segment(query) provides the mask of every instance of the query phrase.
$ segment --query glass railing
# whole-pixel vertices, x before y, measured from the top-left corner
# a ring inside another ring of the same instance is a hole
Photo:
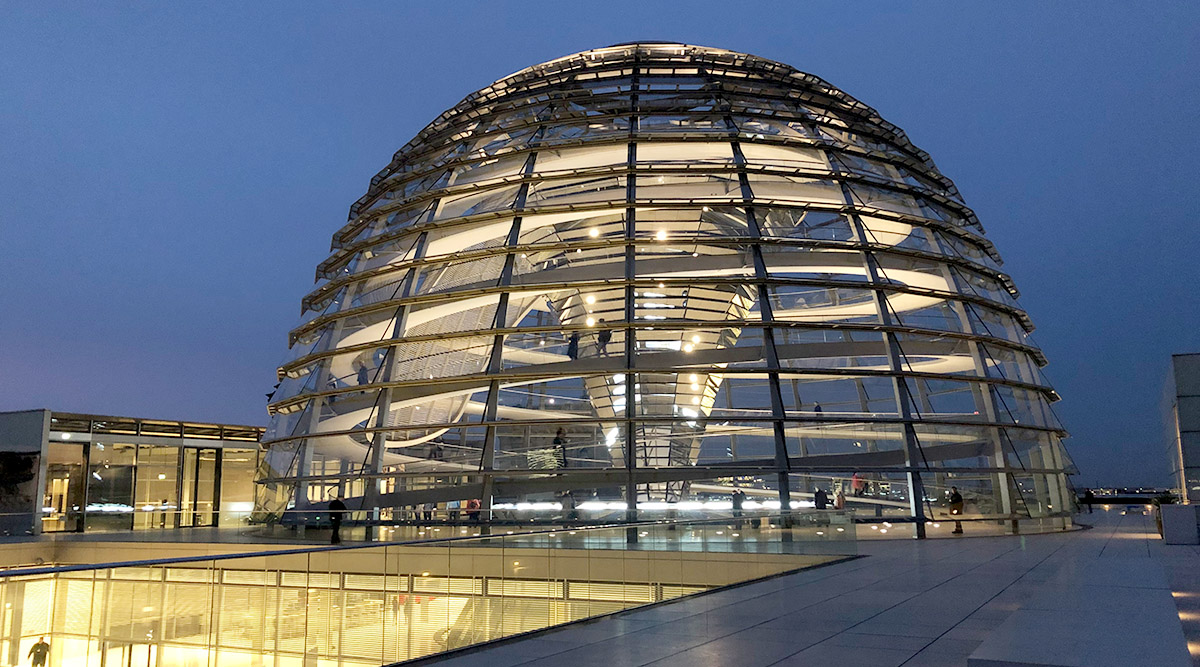
[[[70,540],[82,533],[106,540],[153,542],[199,541],[264,544],[331,543],[332,527],[329,509],[289,510],[273,514],[255,514],[248,510],[177,509],[173,507],[90,506],[87,513],[42,514],[42,533]],[[568,527],[581,528],[624,524],[626,515],[625,502],[591,500],[569,507],[560,502],[500,503],[490,510],[448,509],[442,504],[435,508],[411,507],[383,508],[379,510],[347,509],[340,532],[343,542],[389,542],[518,533]],[[968,526],[968,534],[1029,534],[1069,530],[1073,525],[1070,513],[1047,510],[1032,517],[1024,514],[1032,509],[1021,505],[1015,515],[998,514],[989,499],[966,493],[963,515],[952,515],[943,489],[928,486],[924,506],[928,537],[953,536],[939,528],[957,521]],[[907,489],[896,484],[876,484],[844,495],[846,509],[853,510],[859,538],[912,537],[912,521],[907,501]],[[732,516],[732,505],[729,499],[686,503],[639,503],[638,515],[643,521],[668,520],[702,521]],[[30,514],[0,514],[0,537],[29,537]],[[778,501],[745,500],[746,515],[778,513]],[[793,491],[792,512],[812,511],[807,491]],[[894,531],[891,524],[905,527]]]
[[[2,664],[16,664],[42,636],[51,645],[50,664],[57,666],[127,665],[284,666],[389,664],[842,559],[857,553],[851,514],[843,512],[807,512],[783,518],[779,515],[518,532],[412,542],[281,550],[223,556],[132,561],[118,564],[26,567],[0,572],[0,603],[4,611],[0,653]]]

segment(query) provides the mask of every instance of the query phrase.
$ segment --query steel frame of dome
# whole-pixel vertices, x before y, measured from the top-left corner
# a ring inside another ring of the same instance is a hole
[[[618,489],[634,516],[638,502],[678,500],[722,490],[702,481],[736,478],[777,495],[782,507],[813,484],[857,473],[905,503],[920,529],[928,504],[953,483],[969,492],[980,515],[1002,518],[1067,516],[1070,462],[1059,440],[1066,435],[1048,405],[1057,398],[1039,370],[1046,360],[1027,336],[1032,327],[977,218],[928,156],[872,109],[816,77],[771,60],[719,49],[667,43],[633,43],[579,53],[519,71],[471,95],[430,123],[373,179],[319,267],[273,398],[259,493],[259,509],[302,508],[340,493],[385,519],[388,507],[470,498],[527,498],[573,490]]]

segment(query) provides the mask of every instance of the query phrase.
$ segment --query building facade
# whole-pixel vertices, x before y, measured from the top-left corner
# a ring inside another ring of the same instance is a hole
[[[69,413],[41,410],[0,413],[0,486],[0,530],[10,535],[62,532],[145,530],[190,527],[236,526],[248,521],[253,508],[255,479],[263,427],[157,420]]]
[[[352,207],[307,298],[273,397],[259,507],[269,514],[320,503],[338,494],[377,516],[391,507],[478,498],[483,505],[580,496],[630,510],[660,508],[721,496],[734,482],[787,508],[819,488],[893,503],[919,522],[953,485],[964,491],[971,513],[1000,518],[1063,516],[1068,509],[1066,435],[1049,406],[1058,397],[1039,370],[1047,361],[1028,336],[1032,328],[996,250],[954,185],[904,133],[869,107],[813,75],[753,55],[681,44],[635,43],[582,52],[520,71],[466,97],[405,144]]]
[[[1190,504],[1200,502],[1200,353],[1172,355],[1162,406],[1166,448],[1165,457],[1168,464],[1168,487],[1174,490],[1183,502]]]

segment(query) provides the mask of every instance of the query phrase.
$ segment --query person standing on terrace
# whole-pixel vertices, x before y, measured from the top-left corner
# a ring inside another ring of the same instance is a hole
[[[962,496],[956,487],[952,487],[949,499],[950,514],[955,517],[955,528],[951,534],[963,534],[963,530],[961,522],[959,519],[963,513],[965,504]]]

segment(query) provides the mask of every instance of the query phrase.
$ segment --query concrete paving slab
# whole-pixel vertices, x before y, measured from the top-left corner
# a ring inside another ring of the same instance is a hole
[[[613,657],[604,666],[642,665],[820,665],[855,665],[921,667],[961,667],[1008,623],[1021,626],[1017,636],[1033,636],[1053,618],[1072,617],[1087,605],[1103,606],[1092,587],[1110,587],[1109,598],[1139,608],[1150,605],[1161,624],[1173,620],[1178,634],[1158,637],[1163,663],[1157,653],[1136,653],[1114,646],[1109,664],[1128,666],[1188,664],[1184,631],[1200,652],[1200,547],[1161,545],[1151,517],[1098,512],[1086,518],[1096,526],[1092,530],[1049,535],[860,542],[860,559],[589,622],[577,627],[604,625],[608,628],[575,633],[569,627],[541,634],[552,646]],[[515,664],[503,644],[480,651],[443,657],[439,663],[456,667],[501,667],[557,664],[581,667],[592,663],[564,658],[565,651],[534,656]],[[1109,618],[1100,626],[1079,621],[1061,630],[1081,647],[1097,643],[1096,632],[1118,622]],[[1029,657],[1035,660],[1057,659],[1071,650],[1048,650]],[[1191,615],[1195,622],[1179,624],[1179,614]],[[617,623],[623,618],[642,620],[643,624]]]

